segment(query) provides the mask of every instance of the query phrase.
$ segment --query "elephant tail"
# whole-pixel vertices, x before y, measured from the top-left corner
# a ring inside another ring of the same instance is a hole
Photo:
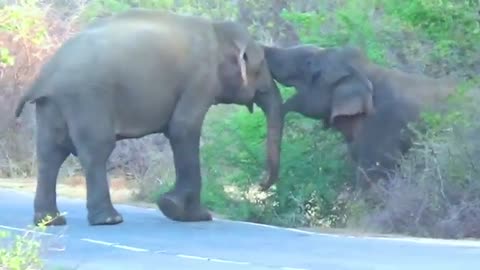
[[[28,94],[23,95],[19,101],[16,107],[15,112],[15,117],[18,118],[21,114],[23,111],[23,109],[27,101],[29,101],[30,97],[31,96],[27,93]]]
[[[17,118],[22,114],[24,107],[27,102],[31,103],[35,103],[38,100],[46,96],[40,91],[43,87],[42,88],[43,82],[42,84],[40,80],[39,82],[35,82],[30,88],[20,99],[17,104],[15,111],[15,117]]]

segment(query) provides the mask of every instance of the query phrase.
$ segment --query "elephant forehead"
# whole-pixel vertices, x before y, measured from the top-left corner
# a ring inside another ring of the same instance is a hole
[[[246,52],[248,57],[247,62],[249,68],[259,68],[260,66],[264,61],[265,57],[263,49],[256,43],[254,42],[249,42]]]

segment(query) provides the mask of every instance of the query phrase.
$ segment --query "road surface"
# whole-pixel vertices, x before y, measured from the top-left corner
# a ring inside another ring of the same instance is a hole
[[[116,205],[117,209],[122,212],[125,222],[119,225],[93,227],[87,225],[85,204],[83,200],[78,200],[61,198],[58,202],[61,210],[67,212],[67,226],[50,228],[42,237],[45,249],[44,257],[50,269],[108,270],[131,269],[186,270],[346,270],[406,270],[423,270],[427,269],[444,270],[457,270],[480,269],[480,241],[454,241],[426,239],[357,237],[340,235],[319,234],[310,232],[224,220],[216,220],[206,223],[179,223],[167,219],[156,209],[141,208],[124,205]],[[31,224],[32,214],[32,194],[0,189],[0,230],[8,230],[20,233]],[[63,266],[66,268],[56,268],[52,266]]]

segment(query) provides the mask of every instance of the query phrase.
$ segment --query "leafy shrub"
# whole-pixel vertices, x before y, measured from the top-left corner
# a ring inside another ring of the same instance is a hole
[[[43,264],[39,254],[40,248],[40,242],[35,239],[31,233],[27,233],[24,235],[16,235],[10,247],[0,249],[0,268],[3,269],[14,270],[35,269],[39,269]],[[5,241],[12,237],[10,233],[6,231],[0,231],[0,240]]]
[[[207,16],[217,18],[230,18],[235,15],[235,6],[229,1],[219,1],[209,0],[205,1],[191,0],[182,0],[178,1],[170,0],[92,0],[86,7],[82,15],[83,18],[87,20],[92,20],[99,16],[103,16],[124,11],[130,8],[135,7],[158,9],[168,10],[185,14],[190,14]]]
[[[436,69],[443,73],[455,72],[457,66],[462,67],[458,71],[460,76],[465,76],[469,79],[474,78],[480,70],[480,59],[477,57],[479,49],[480,35],[480,25],[478,17],[478,12],[480,5],[479,1],[467,0],[455,1],[441,0],[439,1],[427,0],[403,1],[399,0],[383,0],[381,2],[383,7],[388,14],[397,18],[405,27],[412,28],[417,32],[422,33],[428,37],[433,48],[432,52],[428,55],[431,62],[432,69]]]
[[[282,15],[285,19],[293,23],[299,31],[301,42],[312,44],[322,47],[327,47],[343,45],[349,43],[363,47],[370,59],[375,62],[385,64],[385,47],[380,36],[381,32],[373,25],[374,13],[372,7],[374,7],[374,1],[368,0],[354,0],[347,1],[342,5],[337,6],[334,13],[329,10],[319,10],[312,12],[291,12],[285,11]],[[382,29],[383,32],[389,29]]]
[[[2,244],[0,247],[0,269],[11,270],[26,270],[43,269],[44,263],[41,257],[41,251],[42,243],[38,236],[46,231],[46,224],[56,217],[48,217],[37,226],[25,231],[25,233],[21,235],[16,234],[14,235],[7,231],[0,230],[0,240]]]

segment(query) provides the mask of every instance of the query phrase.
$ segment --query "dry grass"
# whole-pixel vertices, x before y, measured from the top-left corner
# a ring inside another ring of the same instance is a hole
[[[110,178],[110,191],[112,202],[115,203],[127,204],[132,205],[155,208],[156,206],[149,203],[136,200],[134,194],[138,192],[138,188],[132,186],[132,182],[120,177],[114,178]],[[60,180],[62,181],[57,184],[57,194],[62,197],[80,199],[86,199],[86,186],[84,177],[80,176],[71,176]],[[30,178],[0,178],[0,188],[3,188],[21,191],[31,193],[35,193],[36,183],[36,179]]]
[[[0,175],[11,177],[30,175],[35,169],[33,136],[34,128],[30,107],[20,120],[15,120],[13,112],[18,100],[36,75],[41,66],[56,49],[74,30],[70,20],[61,20],[54,10],[37,8],[27,5],[11,5],[0,10],[0,23],[7,31],[0,31],[0,48],[6,48],[15,61],[13,65],[0,65]]]
[[[478,134],[480,130],[480,124],[476,121],[479,110],[476,106],[480,100],[479,89],[473,88],[467,97],[470,102],[463,101],[458,104],[459,108],[450,104],[452,111],[458,110],[463,113],[460,119],[448,122],[448,117],[443,118],[445,122],[441,127],[417,139],[415,146],[401,162],[400,167],[391,177],[387,183],[379,183],[371,190],[350,201],[354,209],[367,209],[366,213],[359,214],[361,222],[352,224],[353,227],[362,227],[369,231],[374,231],[384,233],[398,233],[416,236],[440,238],[480,238],[480,179],[480,168],[478,164],[480,157],[480,144],[478,140]]]

